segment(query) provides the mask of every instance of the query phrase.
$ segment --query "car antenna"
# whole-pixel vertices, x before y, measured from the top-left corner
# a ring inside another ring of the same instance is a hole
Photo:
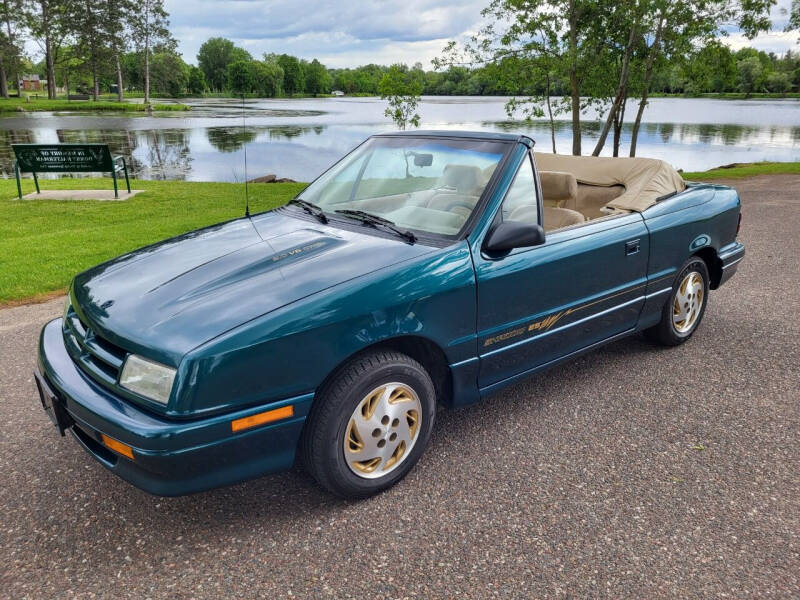
[[[249,206],[249,198],[247,166],[247,150],[246,127],[245,102],[244,95],[242,95],[242,111],[243,133],[244,171],[245,197],[246,202],[245,213],[245,217],[250,217]]]

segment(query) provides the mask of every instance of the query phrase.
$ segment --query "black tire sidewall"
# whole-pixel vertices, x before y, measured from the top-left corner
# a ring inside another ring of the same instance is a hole
[[[427,446],[434,424],[436,409],[435,389],[429,376],[422,366],[404,355],[392,353],[387,356],[377,355],[377,366],[360,376],[345,394],[324,394],[319,400],[326,403],[325,410],[316,415],[321,420],[313,425],[319,428],[318,446],[312,453],[321,464],[315,465],[315,471],[321,468],[324,472],[324,479],[321,483],[339,495],[350,497],[365,497],[392,486],[405,476],[415,464]],[[373,479],[365,479],[353,473],[347,464],[344,452],[344,438],[348,424],[353,412],[368,394],[377,387],[392,382],[402,383],[412,388],[419,398],[422,410],[420,429],[414,446],[400,465],[385,476]],[[329,390],[337,389],[334,384]]]

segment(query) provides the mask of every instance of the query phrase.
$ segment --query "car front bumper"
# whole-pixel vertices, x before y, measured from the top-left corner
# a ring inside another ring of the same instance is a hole
[[[156,495],[171,496],[187,494],[235,483],[288,468],[293,464],[297,445],[314,394],[309,394],[232,413],[194,420],[173,420],[154,415],[111,393],[84,374],[68,355],[63,339],[61,318],[45,325],[40,337],[38,366],[39,374],[65,413],[68,429],[87,451],[108,469],[139,488]],[[291,405],[294,414],[286,419],[238,432],[232,432],[232,421]],[[116,452],[103,443],[103,434],[132,448],[133,460]]]

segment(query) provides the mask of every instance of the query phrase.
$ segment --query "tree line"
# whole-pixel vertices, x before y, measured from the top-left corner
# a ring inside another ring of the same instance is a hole
[[[750,39],[771,27],[770,12],[777,0],[494,0],[481,12],[486,24],[465,44],[449,43],[434,63],[440,69],[458,67],[486,69],[500,85],[515,87],[515,97],[506,104],[508,115],[547,119],[550,123],[552,144],[555,151],[555,118],[567,114],[572,126],[572,154],[583,153],[581,121],[588,107],[601,113],[601,132],[591,154],[598,155],[612,135],[613,155],[618,156],[625,114],[631,101],[635,112],[629,154],[634,157],[643,114],[650,95],[661,90],[699,92],[712,88],[727,90],[734,86],[748,93],[769,87],[786,91],[797,84],[797,61],[794,53],[781,61],[749,49],[739,56],[718,42],[733,25]],[[797,28],[800,2],[793,0],[789,28]]]
[[[168,16],[162,0],[1,0],[0,8],[0,95],[7,98],[9,94],[9,77],[14,87],[22,73],[29,72],[33,66],[25,55],[25,42],[31,40],[38,46],[43,57],[40,66],[46,82],[48,98],[56,98],[57,81],[69,90],[71,78],[88,79],[95,100],[100,92],[101,80],[111,78],[116,81],[120,101],[124,85],[123,70],[127,53],[133,50],[141,57],[141,79],[146,101],[150,99],[150,63],[158,53],[175,53],[176,43],[170,34]]]

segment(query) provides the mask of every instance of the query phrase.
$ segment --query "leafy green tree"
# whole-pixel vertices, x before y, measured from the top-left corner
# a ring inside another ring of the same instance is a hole
[[[285,54],[281,54],[277,59],[277,63],[282,69],[284,74],[283,83],[283,89],[289,96],[297,93],[303,93],[305,89],[305,75],[302,63],[296,57]]]
[[[74,0],[27,0],[23,5],[23,13],[22,17],[28,32],[33,40],[38,44],[44,55],[46,78],[49,99],[56,99],[56,81],[55,72],[59,50],[64,44],[65,40],[73,33],[75,25],[73,17]]]
[[[233,42],[224,38],[216,37],[208,39],[200,48],[197,57],[199,68],[204,72],[206,81],[211,89],[215,91],[222,91],[227,83],[227,70],[230,64],[239,61],[251,61],[252,57],[248,52],[235,46]]]
[[[785,94],[791,90],[792,84],[789,74],[777,71],[768,74],[766,78],[766,87],[771,92]]]
[[[332,79],[326,68],[317,59],[313,59],[306,69],[305,91],[314,95],[328,93],[331,91]]]
[[[133,39],[137,46],[144,56],[143,66],[144,74],[144,101],[147,105],[150,101],[150,61],[153,48],[157,46],[174,47],[175,43],[169,31],[169,23],[168,14],[164,6],[164,0],[138,0],[138,10],[132,11],[128,22],[131,30]]]
[[[189,81],[189,67],[175,51],[161,51],[153,54],[150,63],[150,74],[152,88],[158,93],[173,97],[179,97],[185,95]]]
[[[117,98],[119,102],[123,102],[124,83],[121,57],[130,45],[130,31],[128,24],[132,12],[138,10],[138,5],[135,0],[101,0],[102,14],[103,21],[102,30],[113,61],[113,68],[116,76]]]
[[[23,0],[0,0],[0,97],[9,98],[8,76],[13,75],[12,79],[16,82],[20,60],[23,54],[21,33],[23,16]]]
[[[415,70],[409,71],[405,65],[397,64],[391,66],[379,83],[379,91],[381,98],[387,100],[389,105],[386,109],[384,114],[388,117],[403,131],[408,125],[418,128],[420,121],[420,115],[416,112],[424,84],[419,72]]]
[[[228,65],[227,72],[227,86],[235,95],[242,95],[250,93],[253,89],[254,85],[251,66],[251,61],[239,60]]]
[[[763,87],[764,79],[763,67],[759,59],[755,55],[738,61],[737,65],[739,73],[739,89],[744,92],[747,98],[754,92]]]
[[[200,68],[193,66],[189,66],[188,72],[187,91],[192,95],[200,96],[207,91],[208,87],[206,81],[204,72]]]
[[[274,62],[251,61],[249,64],[251,76],[252,91],[260,97],[276,97],[281,95],[284,75],[280,66]]]

